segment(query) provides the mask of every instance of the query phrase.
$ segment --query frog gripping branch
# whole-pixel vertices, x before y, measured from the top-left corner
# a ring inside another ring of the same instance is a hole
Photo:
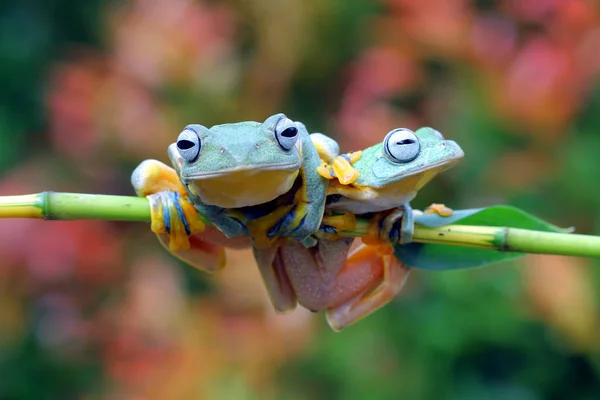
[[[361,151],[341,155],[336,141],[321,134],[309,134],[303,124],[291,120],[281,113],[261,122],[244,122],[214,126],[188,125],[167,151],[174,168],[155,160],[145,160],[132,172],[131,181],[139,197],[133,197],[46,192],[29,195],[0,197],[0,218],[42,218],[52,220],[98,219],[124,221],[150,221],[152,229],[168,252],[208,273],[225,267],[225,248],[253,248],[255,258],[273,305],[278,312],[289,312],[299,304],[314,311],[324,310],[331,328],[341,330],[390,302],[402,288],[411,268],[437,271],[477,267],[534,253],[600,257],[600,237],[573,234],[513,207],[497,206],[480,209],[454,211],[440,204],[434,204],[423,212],[411,209],[410,202],[421,188],[438,174],[456,164],[464,155],[460,147],[431,128],[422,128],[414,132],[404,128],[393,129],[382,142]]]

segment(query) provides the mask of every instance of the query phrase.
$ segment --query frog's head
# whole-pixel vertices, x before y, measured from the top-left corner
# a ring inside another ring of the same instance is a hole
[[[263,122],[243,122],[219,125],[208,128],[196,124],[187,126],[180,134],[176,142],[169,146],[169,156],[179,175],[181,180],[196,197],[206,204],[227,208],[234,208],[265,203],[290,190],[302,165],[301,130],[305,130],[304,125],[290,120],[283,114],[277,114],[270,117]]]
[[[352,166],[365,173],[361,173],[355,184],[368,186],[374,189],[384,188],[398,191],[405,193],[417,191],[421,188],[438,174],[456,164],[465,154],[456,142],[444,139],[443,135],[435,129],[425,127],[419,129],[415,132],[404,128],[395,129],[389,132],[382,142],[363,151],[361,158]]]

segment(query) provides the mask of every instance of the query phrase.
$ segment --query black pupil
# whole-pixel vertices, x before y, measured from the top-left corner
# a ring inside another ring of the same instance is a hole
[[[190,149],[194,147],[194,143],[192,141],[186,140],[179,140],[177,143],[177,147],[182,150],[185,150]]]
[[[400,141],[398,141],[397,140],[396,145],[406,145],[415,143],[416,142],[412,139],[404,139]]]
[[[290,128],[286,128],[281,134],[281,136],[290,138],[296,136],[297,132],[297,128],[293,127],[288,127]]]

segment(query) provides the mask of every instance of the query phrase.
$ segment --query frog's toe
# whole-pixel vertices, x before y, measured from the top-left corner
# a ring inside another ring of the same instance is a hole
[[[311,133],[310,136],[311,141],[317,152],[317,153],[322,160],[327,163],[331,162],[334,158],[338,156],[340,151],[338,143],[333,139],[323,134],[319,133]]]
[[[169,205],[163,204],[164,210],[163,217],[165,226],[167,233],[171,234],[171,215],[174,209],[176,213],[173,220],[178,221],[182,224],[186,234],[189,236],[191,233],[190,225],[186,216],[180,203],[181,197],[179,193],[173,192],[166,192],[170,198]]]
[[[322,160],[321,159],[321,163],[317,168],[317,173],[324,178],[329,180],[335,178],[335,174],[333,170],[329,164]]]
[[[332,170],[334,171],[334,175],[338,178],[339,183],[343,185],[349,185],[355,182],[358,177],[359,173],[352,165],[352,163],[359,159],[362,153],[360,151],[352,153],[343,154],[335,158],[331,165]]]
[[[181,183],[177,174],[174,169],[159,161],[151,159],[148,159],[139,164],[133,172],[131,176],[131,183],[137,195],[142,197],[162,191],[167,190],[181,193],[185,193],[185,189]]]
[[[447,207],[443,204],[435,203],[433,203],[425,209],[423,213],[426,214],[437,214],[440,216],[444,217],[448,217],[453,215],[453,211],[451,208]]]
[[[348,212],[336,215],[327,215],[323,217],[319,230],[322,236],[323,234],[332,238],[331,240],[335,240],[340,237],[339,234],[343,231],[351,231],[356,229],[356,218],[355,214]]]
[[[203,222],[199,219],[195,209],[187,200],[182,198],[178,192],[166,191],[162,191],[157,193],[147,196],[150,204],[151,212],[151,230],[158,235],[166,234],[169,240],[169,249],[172,251],[189,249],[190,245],[189,240],[189,235],[203,231],[205,227]]]
[[[267,232],[267,237],[273,239],[277,237],[281,237],[287,235],[293,231],[292,226],[295,220],[295,205],[291,210],[282,217],[278,219],[275,223]]]

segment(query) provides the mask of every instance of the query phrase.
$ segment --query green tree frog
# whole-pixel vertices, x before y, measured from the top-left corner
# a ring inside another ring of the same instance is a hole
[[[417,191],[438,174],[458,162],[464,156],[461,148],[453,141],[444,140],[440,133],[430,128],[422,128],[415,133],[406,129],[396,129],[387,134],[384,141],[361,152],[338,156],[337,143],[323,135],[310,135],[325,162],[319,167],[319,171],[330,180],[327,212],[337,211],[345,213],[340,220],[338,216],[327,217],[322,221],[326,228],[340,227],[351,229],[355,214],[375,213],[372,225],[373,234],[351,250],[352,239],[320,239],[314,248],[306,248],[296,243],[288,241],[270,250],[271,254],[258,254],[257,261],[264,270],[269,262],[274,279],[265,282],[276,310],[283,311],[293,309],[297,303],[311,310],[326,310],[327,321],[333,329],[338,331],[375,311],[393,299],[401,289],[408,276],[409,268],[394,257],[391,246],[378,246],[379,242],[389,243],[396,222],[400,217],[413,214],[408,204],[416,195]],[[384,235],[379,232],[379,221],[384,218]],[[346,184],[339,183],[338,175],[342,175]],[[410,235],[411,218],[405,229]]]
[[[195,207],[228,237],[250,234],[256,243],[270,242],[266,237],[288,236],[299,241],[305,241],[319,229],[324,209],[327,183],[315,170],[321,161],[304,125],[289,119],[283,114],[277,114],[268,118],[262,123],[248,121],[214,126],[209,129],[200,125],[189,125],[179,136],[176,143],[169,146],[169,156]]]
[[[413,227],[410,202],[422,187],[440,173],[453,166],[461,160],[465,153],[455,141],[445,140],[440,132],[432,128],[424,127],[414,132],[405,128],[394,129],[387,134],[383,141],[360,152],[359,157],[354,153],[339,156],[334,152],[335,146],[331,144],[331,139],[324,135],[316,134],[310,135],[322,159],[329,162],[331,167],[327,168],[328,163],[323,163],[318,169],[320,174],[330,180],[326,209],[330,212],[343,212],[358,215],[368,213],[380,213],[377,217],[383,217],[382,211],[390,211],[389,215],[383,219],[383,228],[386,238],[391,235],[391,239],[403,243],[410,241]],[[355,178],[349,183],[344,183],[338,176],[343,175],[347,176],[352,174],[353,169]],[[395,229],[395,223],[402,217],[402,225],[399,231]],[[347,163],[341,167],[333,168],[337,164],[341,164],[348,159],[352,164]],[[371,221],[378,224],[377,218]]]
[[[204,225],[189,207],[190,203],[228,238],[249,235],[255,248],[268,248],[276,238],[288,236],[309,245],[314,244],[313,234],[318,231],[324,210],[327,182],[315,171],[321,160],[304,125],[289,119],[283,114],[276,114],[266,119],[263,123],[250,121],[219,125],[208,128],[201,125],[188,125],[180,134],[176,142],[169,146],[168,153],[175,170],[155,160],[145,160],[132,174],[132,183],[138,195],[149,197],[153,211],[152,228],[164,244],[168,242],[170,251],[183,258],[190,246],[188,236],[203,232]],[[214,259],[222,260],[221,251],[216,258],[213,253],[218,250],[210,248],[211,253],[201,253],[197,260],[206,259],[201,269],[210,270],[216,269]],[[213,231],[213,235],[222,236]]]

